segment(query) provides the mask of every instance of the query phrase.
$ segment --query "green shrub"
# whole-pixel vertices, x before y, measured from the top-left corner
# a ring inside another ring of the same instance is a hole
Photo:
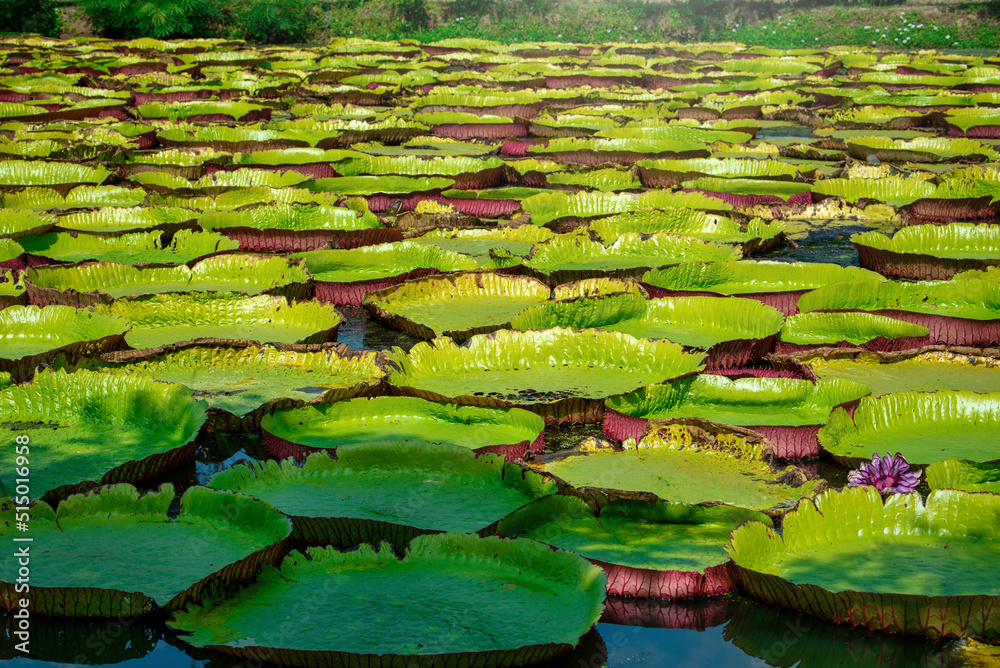
[[[125,39],[152,37],[161,39],[181,37],[203,37],[212,36],[220,16],[220,8],[216,0],[80,0],[81,5],[95,28],[105,37]]]
[[[232,35],[254,42],[283,44],[305,42],[317,21],[317,6],[310,0],[250,0],[248,4],[237,3],[231,8],[235,13],[231,25]]]
[[[56,11],[56,6],[53,0],[0,0],[0,33],[36,33],[46,37],[54,37],[58,36],[61,24]]]

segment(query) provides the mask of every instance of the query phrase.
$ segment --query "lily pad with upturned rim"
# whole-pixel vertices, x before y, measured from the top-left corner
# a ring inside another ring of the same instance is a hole
[[[496,529],[500,535],[536,540],[554,547],[575,552],[603,568],[608,579],[607,594],[615,596],[646,597],[680,599],[722,595],[735,584],[729,573],[729,559],[724,550],[731,531],[744,522],[753,520],[771,524],[771,520],[761,513],[727,506],[702,507],[679,503],[618,500],[605,505],[596,513],[580,498],[569,496],[550,496],[535,501],[502,520]]]
[[[869,393],[869,388],[861,383],[843,380],[826,381],[814,384],[810,381],[790,378],[740,378],[731,380],[724,376],[703,374],[698,376],[647,387],[626,395],[606,400],[605,433],[614,440],[639,439],[648,431],[650,421],[669,421],[696,418],[722,425],[733,425],[747,428],[767,438],[776,457],[790,459],[817,456],[821,449],[816,434],[837,406],[853,407],[859,398]]]
[[[515,316],[511,322],[512,328],[520,331],[546,329],[551,327],[590,328],[628,333],[638,338],[667,339],[686,347],[708,351],[708,368],[736,368],[761,360],[772,348],[784,319],[779,311],[758,301],[735,298],[701,297],[671,297],[648,300],[638,295],[613,295],[562,302],[550,302],[529,308]]]
[[[175,496],[172,484],[141,496],[132,485],[120,483],[86,495],[75,495],[63,500],[55,511],[42,501],[31,507],[32,557],[31,589],[18,595],[12,582],[0,582],[0,600],[8,610],[17,609],[17,598],[26,598],[32,614],[72,617],[129,617],[180,609],[224,586],[249,582],[263,563],[277,564],[281,558],[283,543],[291,531],[291,522],[266,503],[197,486],[190,487],[181,498],[178,516],[167,515]],[[14,533],[13,522],[4,522],[0,535]],[[16,562],[16,557],[7,557],[7,566]]]
[[[493,408],[436,403],[415,397],[374,397],[280,410],[264,417],[261,424],[265,446],[277,457],[301,456],[320,451],[335,452],[343,445],[370,443],[405,444],[440,443],[465,447],[479,453],[500,454],[511,460],[521,458],[527,451],[540,452],[544,447],[544,421],[534,413],[516,408]]]
[[[230,292],[250,295],[263,294],[279,294],[293,299],[307,297],[311,288],[311,276],[299,263],[277,256],[233,254],[207,258],[191,266],[138,268],[116,263],[86,263],[71,266],[30,268],[25,274],[28,293],[34,303],[89,306],[99,303],[110,303],[117,298],[136,295],[178,292]]]
[[[460,533],[416,537],[401,561],[385,545],[377,552],[367,544],[355,551],[340,553],[331,548],[308,548],[306,555],[295,552],[285,558],[280,571],[268,570],[255,583],[232,597],[173,614],[172,628],[192,634],[181,637],[186,644],[248,658],[266,655],[287,664],[298,664],[304,652],[331,662],[355,662],[376,668],[403,665],[426,668],[462,662],[497,667],[528,665],[569,652],[600,617],[605,587],[604,573],[575,554],[552,549],[532,541],[477,538]],[[312,600],[314,623],[304,625],[292,615],[286,620],[263,620],[258,611],[263,605],[271,609],[293,609]],[[373,617],[357,614],[358,609],[385,610],[385,616]]]
[[[885,278],[873,272],[855,267],[843,267],[834,264],[814,263],[790,263],[771,261],[744,261],[701,264],[691,262],[648,272],[643,275],[642,281],[652,297],[694,295],[738,296],[756,299],[776,308],[786,315],[793,315],[798,312],[796,302],[802,294],[825,285],[853,280],[883,282]]]
[[[361,305],[365,294],[396,285],[410,279],[441,272],[463,271],[477,268],[478,264],[473,258],[410,241],[348,249],[319,250],[292,255],[290,259],[302,259],[309,270],[316,277],[316,299],[336,304]]]
[[[132,299],[121,299],[108,306],[98,305],[96,311],[120,316],[132,324],[124,340],[133,348],[149,348],[204,339],[214,343],[224,339],[245,340],[263,343],[322,343],[335,340],[342,318],[330,305],[314,301],[289,303],[284,297],[265,295],[247,297],[232,293],[202,293],[198,292],[153,295]]]
[[[852,235],[851,240],[858,252],[861,265],[889,277],[917,280],[947,280],[959,272],[970,270],[981,270],[1000,264],[1000,225],[960,223],[953,223],[946,225],[916,225],[905,227],[896,232],[891,239],[885,235],[875,231]]]
[[[240,244],[220,234],[181,230],[173,234],[169,243],[163,244],[163,232],[126,233],[121,236],[108,238],[85,234],[54,233],[22,238],[22,244],[29,255],[61,262],[77,262],[93,260],[134,265],[139,264],[178,264],[192,262],[210,255],[236,250]]]
[[[534,458],[532,466],[561,479],[576,489],[574,494],[600,500],[628,498],[696,504],[705,503],[722,503],[779,516],[794,506],[800,499],[816,494],[826,483],[787,474],[797,469],[789,468],[784,472],[775,472],[768,463],[770,449],[764,445],[751,443],[741,436],[721,435],[703,442],[700,435],[681,425],[662,425],[653,430],[637,443],[626,441],[624,450],[608,447],[592,449],[582,447]]]
[[[537,498],[556,493],[556,483],[493,454],[478,457],[465,446],[442,443],[400,441],[345,444],[338,448],[336,460],[323,453],[312,453],[300,467],[292,459],[233,467],[212,476],[209,487],[237,492],[268,502],[293,519],[293,538],[310,544],[331,545],[341,548],[387,541],[400,550],[418,534],[450,532],[480,533],[491,532],[499,520]]]
[[[577,235],[560,235],[547,242],[536,245],[522,266],[555,284],[595,277],[637,278],[651,269],[688,262],[720,262],[740,259],[741,253],[739,249],[694,238],[660,233],[647,236],[626,232],[608,246]]]
[[[54,305],[45,307],[14,305],[0,310],[0,370],[11,373],[18,383],[30,379],[36,367],[55,358],[59,353],[82,354],[103,353],[123,347],[129,324],[127,320],[114,314],[99,314],[66,306]]]
[[[861,399],[852,416],[842,409],[836,410],[818,436],[822,447],[841,464],[855,468],[868,461],[873,451],[899,452],[913,465],[925,465],[948,459],[958,458],[981,462],[1000,460],[1000,392],[977,394],[972,392],[943,390],[929,393],[905,392]]]
[[[933,491],[925,503],[917,493],[891,495],[886,501],[873,487],[863,487],[828,493],[786,515],[781,536],[765,525],[751,522],[736,530],[727,550],[734,561],[742,585],[755,598],[838,623],[846,623],[880,631],[938,637],[971,636],[994,638],[1000,636],[1000,622],[995,603],[1000,591],[995,563],[998,551],[994,518],[1000,511],[1000,498],[994,495],[976,495],[950,490]]]
[[[206,419],[207,405],[194,399],[190,390],[179,386],[155,382],[150,379],[78,370],[73,373],[44,371],[36,374],[30,384],[18,385],[0,390],[0,423],[5,441],[12,444],[16,435],[27,435],[30,440],[32,471],[30,497],[53,501],[99,483],[137,482],[158,476],[194,456],[194,437]],[[14,489],[14,448],[7,448],[2,458],[8,472],[0,478],[9,489]]]
[[[701,356],[683,353],[679,345],[666,341],[645,341],[622,333],[591,330],[577,332],[556,328],[522,333],[505,330],[472,337],[466,347],[458,347],[450,337],[419,343],[407,353],[396,347],[387,357],[399,369],[388,376],[388,382],[403,393],[432,400],[484,406],[521,406],[540,413],[550,424],[595,422],[600,419],[604,398],[633,390],[645,384],[660,382],[699,371]]]
[[[228,347],[191,347],[169,346],[161,350],[125,352],[107,356],[95,366],[117,374],[149,377],[162,382],[181,384],[193,390],[196,396],[205,400],[210,408],[211,425],[214,429],[227,431],[242,430],[252,432],[259,431],[261,419],[264,413],[282,408],[320,401],[334,401],[372,391],[385,374],[379,363],[377,354],[372,352],[355,352],[340,344],[317,350],[310,346],[241,346],[235,343]]]
[[[448,336],[460,343],[477,334],[483,334],[508,327],[512,318],[526,309],[549,299],[551,289],[534,278],[522,276],[505,276],[493,273],[468,273],[441,277],[432,276],[407,282],[399,286],[367,294],[364,299],[364,305],[376,320],[417,338],[428,340],[441,336]]]
[[[1000,360],[990,357],[984,357],[938,350],[916,351],[888,354],[863,353],[847,351],[839,354],[816,356],[805,355],[800,358],[802,362],[808,364],[820,379],[834,379],[838,378],[863,382],[871,387],[873,396],[908,391],[965,390],[980,393],[995,391],[1000,385]]]
[[[918,348],[928,343],[929,328],[917,324],[880,315],[861,312],[810,312],[788,317],[779,335],[777,350],[778,354],[787,354],[818,347],[850,347],[859,346],[870,351],[896,351]]]

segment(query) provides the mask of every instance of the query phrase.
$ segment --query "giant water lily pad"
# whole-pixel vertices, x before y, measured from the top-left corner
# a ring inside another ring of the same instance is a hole
[[[982,269],[1000,264],[1000,225],[956,223],[945,225],[917,225],[901,228],[892,238],[875,231],[854,235],[850,238],[858,251],[861,265],[890,277],[905,278],[919,280],[948,279],[960,271]]]
[[[57,228],[69,232],[108,235],[113,235],[128,231],[147,230],[174,230],[186,223],[192,223],[198,216],[197,211],[176,207],[155,207],[147,208],[103,207],[95,210],[68,214],[58,219]]]
[[[558,236],[547,242],[535,246],[524,266],[556,283],[603,276],[626,277],[638,277],[650,269],[687,262],[720,262],[739,259],[741,254],[738,249],[694,238],[658,233],[647,237],[633,233],[625,233],[608,246],[576,235]]]
[[[284,297],[265,295],[247,297],[232,293],[174,293],[119,300],[108,306],[98,305],[95,310],[127,319],[131,327],[124,340],[133,348],[150,348],[200,339],[236,339],[267,343],[320,343],[334,339],[342,317],[331,306],[314,301],[289,303]]]
[[[595,421],[600,413],[600,400],[651,383],[661,382],[697,371],[702,356],[683,353],[680,346],[671,342],[640,340],[623,333],[588,330],[578,332],[556,328],[529,332],[498,331],[491,334],[474,336],[465,347],[459,347],[451,338],[439,338],[429,343],[419,343],[407,353],[396,347],[387,357],[399,368],[388,376],[388,381],[403,392],[428,399],[478,405],[499,406],[519,405],[541,412],[548,422],[578,422]]]
[[[401,561],[386,546],[377,552],[367,544],[352,552],[341,553],[331,548],[310,548],[305,556],[296,552],[285,558],[280,571],[267,571],[252,585],[227,599],[175,613],[171,627],[192,633],[182,639],[186,644],[252,658],[266,651],[270,659],[298,666],[304,652],[342,663],[359,662],[375,667],[404,665],[422,668],[460,662],[501,667],[527,665],[569,652],[600,617],[605,587],[603,572],[572,553],[556,551],[533,541],[480,538],[459,534],[416,537]],[[260,608],[292,610],[309,602],[313,606],[308,625],[293,615],[281,620],[263,619]],[[385,611],[376,617],[357,613],[365,609]]]
[[[763,435],[773,444],[775,456],[786,458],[798,458],[820,454],[817,431],[827,420],[835,407],[853,403],[869,392],[869,388],[861,383],[843,380],[835,380],[816,383],[792,378],[749,378],[731,379],[720,375],[699,375],[641,389],[626,395],[606,400],[605,432],[614,440],[639,439],[646,433],[649,421],[697,418],[720,424],[746,427]]]
[[[265,444],[277,457],[298,456],[321,450],[334,451],[343,445],[370,443],[393,444],[442,444],[463,446],[479,453],[488,452],[502,454],[511,459],[521,458],[528,450],[539,451],[544,447],[544,421],[536,414],[518,408],[491,408],[437,403],[414,397],[375,397],[283,410],[264,417],[261,424]]]
[[[929,331],[927,327],[885,316],[861,312],[810,312],[789,317],[781,330],[778,352],[793,352],[800,349],[818,346],[839,346],[844,345],[861,346],[868,350],[890,351],[916,348],[927,343]]]
[[[510,326],[520,331],[562,327],[577,329],[593,328],[627,333],[638,338],[667,339],[687,347],[708,351],[710,367],[736,368],[758,360],[771,350],[784,319],[779,311],[758,301],[746,299],[706,297],[671,297],[649,300],[638,295],[627,294],[560,302],[551,302],[530,308],[514,317]]]
[[[0,423],[5,441],[12,443],[18,434],[30,438],[32,473],[29,497],[57,499],[79,486],[94,483],[136,482],[154,477],[176,466],[194,454],[193,440],[206,418],[207,404],[193,399],[190,389],[141,378],[79,370],[73,373],[42,371],[28,384],[0,389]],[[5,450],[2,459],[9,472],[0,476],[7,489],[14,490],[15,454],[12,447]]]
[[[652,503],[630,500],[615,501],[603,506],[597,514],[581,499],[571,496],[551,496],[536,501],[510,515],[499,523],[497,530],[502,535],[530,539],[575,552],[602,567],[608,578],[608,594],[612,595],[679,599],[718,595],[727,592],[733,585],[728,566],[729,559],[724,550],[731,531],[744,522],[754,520],[770,524],[771,520],[761,513],[727,506],[702,507],[679,503]]]
[[[13,374],[18,381],[29,378],[35,367],[61,352],[80,354],[105,352],[122,347],[129,324],[124,318],[111,314],[99,314],[66,306],[53,305],[45,307],[14,305],[0,310],[0,369]]]
[[[250,295],[263,294],[280,294],[291,298],[307,296],[311,278],[308,272],[297,262],[290,261],[282,257],[238,254],[210,257],[192,266],[138,268],[116,263],[87,263],[72,266],[31,268],[26,273],[29,294],[35,303],[69,303],[73,305],[91,305],[97,303],[109,303],[114,299],[131,295],[179,292],[230,292]]]
[[[56,233],[27,237],[20,239],[26,253],[63,262],[78,262],[90,260],[136,265],[144,263],[161,264],[178,264],[190,262],[206,256],[238,249],[239,243],[220,234],[181,230],[172,235],[168,243],[163,242],[163,232],[145,232],[126,234],[111,238],[83,234],[75,236],[67,233]]]
[[[353,396],[378,383],[385,373],[377,363],[376,353],[357,353],[339,345],[325,350],[281,349],[272,346],[226,347],[192,347],[137,355],[130,353],[111,356],[108,372],[133,376],[146,376],[164,382],[181,384],[191,389],[213,409],[213,424],[218,429],[259,429],[262,410],[299,405],[325,397],[329,400]]]
[[[886,282],[882,283],[853,281],[822,287],[802,296],[797,304],[802,312],[862,310],[903,320],[927,327],[930,331],[928,343],[985,347],[1000,342],[1000,274],[992,272],[965,272],[948,281],[924,281],[912,283]]]
[[[293,255],[293,259],[301,258],[310,272],[315,276],[317,283],[316,295],[318,299],[337,304],[360,305],[366,293],[392,286],[414,277],[440,272],[449,272],[476,269],[477,263],[473,258],[435,247],[408,241],[348,249],[337,249],[312,251]]]
[[[972,356],[944,351],[912,351],[908,353],[884,354],[862,353],[849,353],[819,357],[804,357],[802,361],[808,364],[820,379],[843,379],[863,382],[871,387],[873,397],[894,392],[916,391],[963,390],[980,393],[995,391],[1000,385],[1000,361],[995,358]]]
[[[127,617],[180,608],[202,598],[216,586],[249,581],[261,563],[279,563],[283,541],[291,532],[291,522],[266,503],[197,486],[189,488],[181,498],[179,515],[167,514],[175,498],[172,484],[141,496],[132,485],[120,484],[102,488],[98,493],[75,495],[63,500],[55,511],[42,501],[31,507],[32,557],[32,587],[23,595],[29,602],[28,609],[36,614],[75,617]],[[1,582],[0,597],[8,610],[17,607],[14,582]],[[0,535],[16,532],[12,522],[4,522]]]
[[[721,435],[713,441],[703,441],[682,425],[659,426],[638,442],[626,441],[623,451],[609,447],[593,448],[580,447],[535,460],[535,466],[566,481],[588,496],[596,493],[603,497],[652,499],[694,504],[701,503],[723,503],[759,511],[778,516],[793,507],[799,499],[816,494],[824,485],[823,481],[808,480],[796,469],[787,469],[797,475],[785,475],[772,469],[767,462],[769,449],[736,436]]]
[[[788,316],[797,313],[795,302],[805,292],[826,285],[847,281],[885,281],[879,274],[858,268],[816,263],[789,263],[769,261],[722,262],[709,264],[688,263],[648,272],[643,277],[643,281],[654,297],[677,293],[688,293],[755,298],[777,308]]]
[[[460,343],[476,334],[486,333],[506,327],[514,316],[527,308],[548,300],[551,291],[549,287],[534,278],[519,276],[510,277],[492,273],[473,273],[438,277],[434,276],[407,282],[402,285],[366,295],[363,303],[377,320],[418,338],[431,339],[440,336],[450,336]]]
[[[875,488],[865,487],[823,494],[815,503],[805,502],[784,518],[782,536],[763,524],[750,522],[734,532],[728,551],[737,567],[742,585],[756,598],[828,620],[882,631],[930,636],[957,637],[967,635],[995,638],[1000,636],[1000,621],[995,604],[1000,588],[994,565],[998,551],[994,518],[1000,510],[1000,498],[993,495],[974,495],[949,489],[932,492],[925,503],[917,493],[893,495],[884,501]]]
[[[501,248],[514,255],[527,256],[534,244],[549,241],[555,234],[546,228],[527,225],[519,227],[503,227],[488,229],[434,229],[411,241],[433,245],[442,249],[478,257],[488,257],[492,249]]]
[[[556,483],[494,455],[478,457],[466,447],[440,443],[398,443],[373,442],[341,445],[334,460],[322,452],[310,455],[300,468],[293,460],[271,461],[255,466],[237,466],[214,475],[209,486],[241,493],[266,501],[294,519],[294,537],[315,544],[330,544],[340,547],[387,541],[402,549],[415,535],[452,531],[473,533],[491,529],[500,519],[537,498],[555,493]]]
[[[970,492],[987,492],[995,494],[1000,493],[1000,463],[996,462],[981,463],[960,459],[950,459],[936,462],[926,468],[926,480],[931,490],[940,489],[955,489]]]
[[[1000,460],[1000,392],[977,394],[972,392],[943,390],[930,393],[906,392],[861,399],[852,417],[842,409],[835,411],[827,424],[819,433],[820,442],[824,449],[844,465],[855,467],[868,460],[875,451],[900,452],[911,464],[924,465],[947,459],[959,458],[982,462]]]
[[[397,231],[384,228],[371,212],[323,205],[305,204],[276,204],[246,209],[211,212],[199,217],[198,224],[204,229],[218,231],[239,242],[240,249],[254,251],[304,251],[325,248],[331,243],[336,247],[349,247],[396,241],[403,239]]]

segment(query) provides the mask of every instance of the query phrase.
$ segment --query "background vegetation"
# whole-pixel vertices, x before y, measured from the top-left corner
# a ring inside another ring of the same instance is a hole
[[[257,43],[307,43],[342,37],[389,39],[410,38],[425,42],[448,38],[470,37],[503,41],[733,41],[779,48],[842,45],[943,49],[996,48],[1000,43],[1000,0],[918,6],[899,0],[507,0],[75,0],[0,0],[0,30],[9,33],[38,33],[47,36],[93,34],[122,38],[224,37],[245,39]]]

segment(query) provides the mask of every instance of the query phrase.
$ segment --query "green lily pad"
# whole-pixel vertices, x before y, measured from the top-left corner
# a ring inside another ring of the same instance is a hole
[[[650,269],[687,262],[720,262],[739,259],[741,253],[739,249],[693,238],[660,233],[646,237],[633,233],[626,233],[619,237],[609,246],[575,235],[560,235],[547,242],[537,245],[524,265],[537,272],[554,277],[557,282],[592,276],[583,276],[588,272],[602,275],[613,272],[640,274]]]
[[[1000,459],[1000,392],[981,394],[965,391],[942,391],[929,393],[907,392],[860,399],[852,419],[843,409],[836,410],[825,427],[819,431],[820,443],[833,457],[846,466],[856,467],[869,460],[873,452],[900,452],[911,464],[922,465],[953,458],[959,458],[982,462]]]
[[[477,257],[488,257],[491,249],[502,248],[514,255],[527,256],[533,245],[550,240],[555,234],[546,228],[531,226],[503,227],[487,229],[435,229],[419,237],[411,239],[412,242],[433,245],[445,250]]]
[[[342,346],[318,351],[298,350],[282,350],[272,346],[251,346],[244,348],[216,347],[197,347],[157,352],[134,359],[124,356],[109,367],[107,373],[146,376],[162,382],[181,384],[195,391],[195,396],[206,400],[210,407],[243,418],[255,417],[257,428],[261,416],[253,414],[263,407],[274,408],[320,400],[325,395],[328,400],[351,396],[351,392],[377,384],[385,374],[377,363],[376,353],[354,353]]]
[[[385,540],[402,549],[416,535],[451,531],[472,533],[485,531],[507,515],[537,498],[556,493],[556,483],[494,455],[477,456],[461,444],[398,443],[361,443],[340,445],[335,460],[323,453],[312,453],[300,468],[290,459],[280,462],[270,461],[257,466],[236,466],[214,475],[208,486],[238,492],[270,503],[294,520],[296,538],[312,543],[345,547]]]
[[[319,343],[334,339],[342,317],[330,306],[316,301],[290,303],[283,297],[264,295],[248,297],[232,293],[176,293],[118,300],[109,306],[97,305],[96,310],[126,319],[132,325],[124,340],[133,348],[150,348],[199,339],[236,339],[267,343]]]
[[[737,437],[721,437],[714,443],[698,444],[684,426],[675,425],[656,429],[639,442],[626,441],[624,450],[603,448],[591,451],[577,450],[551,456],[545,461],[535,460],[537,467],[564,480],[575,487],[603,491],[615,498],[634,496],[692,504],[712,502],[722,503],[778,515],[793,507],[801,499],[817,493],[823,485],[822,481],[783,482],[782,474],[774,472],[765,460],[766,449]]]
[[[958,459],[950,459],[932,463],[926,470],[926,480],[931,490],[942,489],[954,489],[969,492],[979,492],[1000,493],[1000,464],[993,462],[982,463]]]
[[[439,277],[431,277],[410,281],[399,286],[366,295],[363,302],[376,319],[418,338],[431,339],[441,336],[450,336],[460,342],[475,334],[481,334],[507,327],[513,317],[527,308],[548,300],[551,289],[534,278],[519,276],[510,277],[492,273],[470,273]]]
[[[194,455],[193,440],[206,418],[207,404],[193,399],[190,390],[140,377],[130,377],[79,370],[73,373],[42,371],[28,384],[0,389],[0,423],[5,441],[13,444],[16,435],[28,436],[30,443],[32,471],[29,497],[56,499],[83,483],[135,482],[154,477]],[[14,448],[7,448],[1,458],[8,473],[0,474],[0,481],[9,491],[15,488]]]
[[[399,242],[352,249],[338,249],[311,251],[292,255],[290,259],[302,259],[317,281],[324,282],[341,283],[372,280],[400,275],[418,268],[432,268],[442,271],[461,271],[474,269],[478,266],[475,260],[457,253],[410,241]]]
[[[562,327],[577,329],[595,328],[603,330],[624,332],[638,338],[667,339],[688,347],[707,349],[721,342],[745,339],[762,339],[776,335],[781,328],[784,319],[779,311],[758,301],[735,298],[695,297],[679,297],[648,300],[638,295],[614,295],[562,302],[551,302],[530,308],[516,315],[511,322],[511,328],[522,331]]]
[[[140,268],[114,263],[91,263],[73,266],[29,268],[26,273],[27,281],[36,288],[41,288],[42,300],[58,300],[67,291],[83,293],[82,298],[93,292],[91,302],[109,301],[130,295],[178,292],[232,292],[250,295],[273,292],[282,293],[291,291],[292,296],[301,296],[300,287],[309,283],[311,276],[300,264],[277,256],[234,254],[210,257],[192,266]]]
[[[536,414],[518,408],[491,408],[442,404],[414,397],[374,397],[277,411],[264,417],[261,423],[266,446],[270,437],[284,441],[292,447],[281,449],[280,454],[292,453],[297,455],[320,449],[333,451],[344,445],[371,443],[386,445],[404,444],[419,445],[428,443],[461,446],[480,452],[491,452],[519,457],[529,449],[540,450],[544,442],[542,436],[544,421]]]
[[[0,360],[35,360],[38,356],[55,351],[66,351],[75,353],[104,352],[121,346],[122,339],[129,327],[128,321],[115,314],[99,314],[66,306],[55,305],[44,307],[14,305],[0,310]]]
[[[65,262],[77,262],[92,260],[135,265],[141,263],[164,264],[183,264],[212,254],[237,250],[239,243],[220,234],[187,230],[180,230],[174,234],[168,244],[164,244],[162,232],[139,232],[110,238],[85,234],[75,235],[64,233],[57,233],[21,238],[26,253]]]
[[[28,609],[37,614],[76,617],[124,617],[180,608],[201,599],[215,587],[248,581],[261,562],[277,563],[281,554],[281,544],[291,531],[291,522],[266,503],[197,486],[189,488],[181,498],[179,515],[167,514],[175,496],[171,483],[141,497],[134,486],[121,484],[102,488],[98,494],[75,495],[63,500],[55,511],[42,501],[31,507],[32,558],[31,589],[22,595],[29,601]],[[13,583],[1,582],[0,589],[7,596],[16,596]],[[0,535],[16,532],[11,522],[4,522]]]
[[[925,503],[917,493],[893,495],[884,501],[873,487],[862,487],[824,494],[813,503],[804,503],[784,518],[782,536],[763,524],[751,522],[737,529],[727,550],[735,563],[743,585],[754,598],[833,621],[887,632],[950,637],[969,636],[1000,637],[1000,619],[993,604],[1000,593],[1000,582],[993,564],[997,550],[993,519],[1000,510],[1000,498],[993,495],[975,495],[953,490],[934,490]]]
[[[639,340],[623,333],[586,330],[578,332],[557,328],[530,332],[497,331],[491,334],[474,336],[465,347],[458,347],[450,337],[419,343],[406,353],[397,347],[386,357],[400,369],[389,374],[388,382],[408,393],[433,400],[448,400],[463,404],[536,406],[551,420],[581,421],[587,419],[589,402],[633,390],[645,384],[661,382],[700,370],[701,356],[683,353],[680,346],[671,342]]]
[[[705,374],[690,378],[681,379],[658,385],[652,385],[623,396],[610,398],[605,403],[607,408],[629,416],[652,420],[696,417],[720,423],[742,426],[794,426],[824,424],[836,406],[858,399],[868,393],[868,387],[860,383],[843,380],[822,381],[814,384],[810,381],[791,378],[740,378],[731,380],[725,376]]]
[[[781,341],[798,345],[835,345],[841,342],[846,342],[856,345],[862,345],[880,337],[885,339],[914,338],[926,337],[930,332],[926,327],[884,316],[860,312],[831,313],[827,312],[810,312],[789,317],[782,328],[780,335]]]
[[[98,234],[111,234],[129,231],[154,229],[180,225],[194,221],[198,216],[198,212],[178,207],[105,207],[97,210],[73,213],[60,217],[57,223],[59,229],[71,232]]]
[[[884,278],[876,273],[855,267],[843,267],[832,264],[810,263],[790,263],[771,261],[746,261],[707,264],[687,263],[676,266],[648,272],[643,276],[643,282],[655,287],[672,291],[701,291],[724,295],[744,295],[760,293],[812,290],[829,284],[852,280],[882,282]]]
[[[820,379],[842,379],[863,382],[871,387],[873,396],[910,391],[931,392],[939,390],[964,390],[980,393],[995,391],[1000,385],[1000,363],[992,358],[972,357],[955,353],[933,351],[920,353],[915,352],[892,355],[882,355],[871,353],[859,353],[846,356],[807,357],[802,360],[809,365]]]
[[[497,530],[501,535],[535,540],[559,548],[575,552],[602,567],[608,577],[608,594],[615,595],[679,599],[722,594],[733,586],[728,570],[729,559],[724,550],[731,531],[744,522],[754,520],[770,524],[771,520],[761,513],[727,506],[702,507],[679,503],[652,503],[630,500],[620,500],[604,505],[597,514],[580,498],[569,496],[550,496],[538,500],[508,516],[499,523]]]
[[[531,664],[568,652],[600,617],[606,584],[601,571],[573,553],[555,551],[534,541],[479,538],[459,533],[416,537],[401,561],[385,546],[377,552],[367,544],[352,552],[341,553],[331,548],[313,548],[286,556],[280,571],[267,570],[254,584],[229,598],[174,614],[172,628],[192,633],[182,639],[187,644],[254,658],[264,651],[284,663],[306,650],[331,662],[361,662],[371,666],[407,665],[421,668],[459,661],[500,667]],[[260,609],[293,609],[304,600],[315,602],[309,625],[292,615],[280,620],[263,619]],[[356,613],[360,609],[384,611],[375,617]]]

